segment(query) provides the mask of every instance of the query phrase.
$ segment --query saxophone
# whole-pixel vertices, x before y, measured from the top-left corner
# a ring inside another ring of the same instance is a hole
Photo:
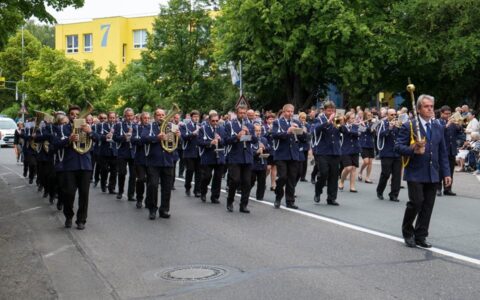
[[[178,147],[179,137],[175,134],[178,129],[174,131],[172,130],[172,126],[169,126],[170,122],[168,121],[173,118],[172,117],[180,111],[179,106],[175,103],[173,103],[173,107],[172,108],[169,112],[164,118],[162,123],[160,127],[160,133],[164,133],[166,137],[166,139],[161,141],[161,145],[164,150],[169,153],[170,153],[174,152],[177,148]]]

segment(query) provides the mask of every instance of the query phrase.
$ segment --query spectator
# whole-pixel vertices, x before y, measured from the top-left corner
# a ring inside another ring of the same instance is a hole
[[[465,131],[466,135],[466,140],[469,141],[471,140],[471,134],[474,132],[480,132],[480,125],[478,120],[476,119],[475,114],[474,112],[468,112],[466,116],[468,123],[467,127]]]

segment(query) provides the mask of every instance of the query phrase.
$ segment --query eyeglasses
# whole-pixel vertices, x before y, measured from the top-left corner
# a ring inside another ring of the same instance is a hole
[[[217,123],[219,121],[217,120],[212,120],[214,119],[210,120],[212,123]]]

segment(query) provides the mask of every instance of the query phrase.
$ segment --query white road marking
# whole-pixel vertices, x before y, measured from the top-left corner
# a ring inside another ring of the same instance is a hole
[[[60,253],[70,248],[74,247],[76,247],[72,244],[68,245],[65,245],[56,250],[53,251],[42,256],[45,258],[48,258]]]
[[[12,187],[12,189],[19,189],[24,187],[27,185],[22,185],[20,186]]]
[[[17,175],[21,178],[23,179],[24,177],[22,175],[10,168],[5,166],[6,165],[0,165],[3,167],[13,173]]]
[[[1,173],[0,176],[4,176],[10,174],[11,174],[11,172],[7,172],[5,173]]]
[[[322,216],[312,213],[300,210],[291,209],[281,206],[281,208],[290,212],[309,217],[315,219],[333,224],[357,231],[369,234],[402,243],[404,243],[404,239],[400,237],[395,236],[369,229],[356,225]],[[428,249],[424,248],[420,248],[422,249],[449,257],[474,264],[480,266],[480,259],[477,259],[456,253],[438,248],[433,247]],[[255,202],[270,206],[273,206],[273,203],[265,201],[260,201],[253,197],[249,197],[249,199]],[[181,178],[176,178],[177,180],[185,182],[185,180]],[[225,190],[221,189],[224,194],[228,192]],[[236,194],[237,198],[241,195]]]

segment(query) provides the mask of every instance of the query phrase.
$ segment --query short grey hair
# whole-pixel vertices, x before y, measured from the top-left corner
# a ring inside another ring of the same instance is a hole
[[[126,107],[128,108],[125,108],[123,112],[123,116],[125,116],[127,112],[132,112],[134,115],[134,112],[132,108]]]
[[[434,105],[435,101],[435,98],[432,96],[425,94],[423,94],[418,97],[416,106],[417,110],[421,108],[424,100],[429,100],[433,102]]]

